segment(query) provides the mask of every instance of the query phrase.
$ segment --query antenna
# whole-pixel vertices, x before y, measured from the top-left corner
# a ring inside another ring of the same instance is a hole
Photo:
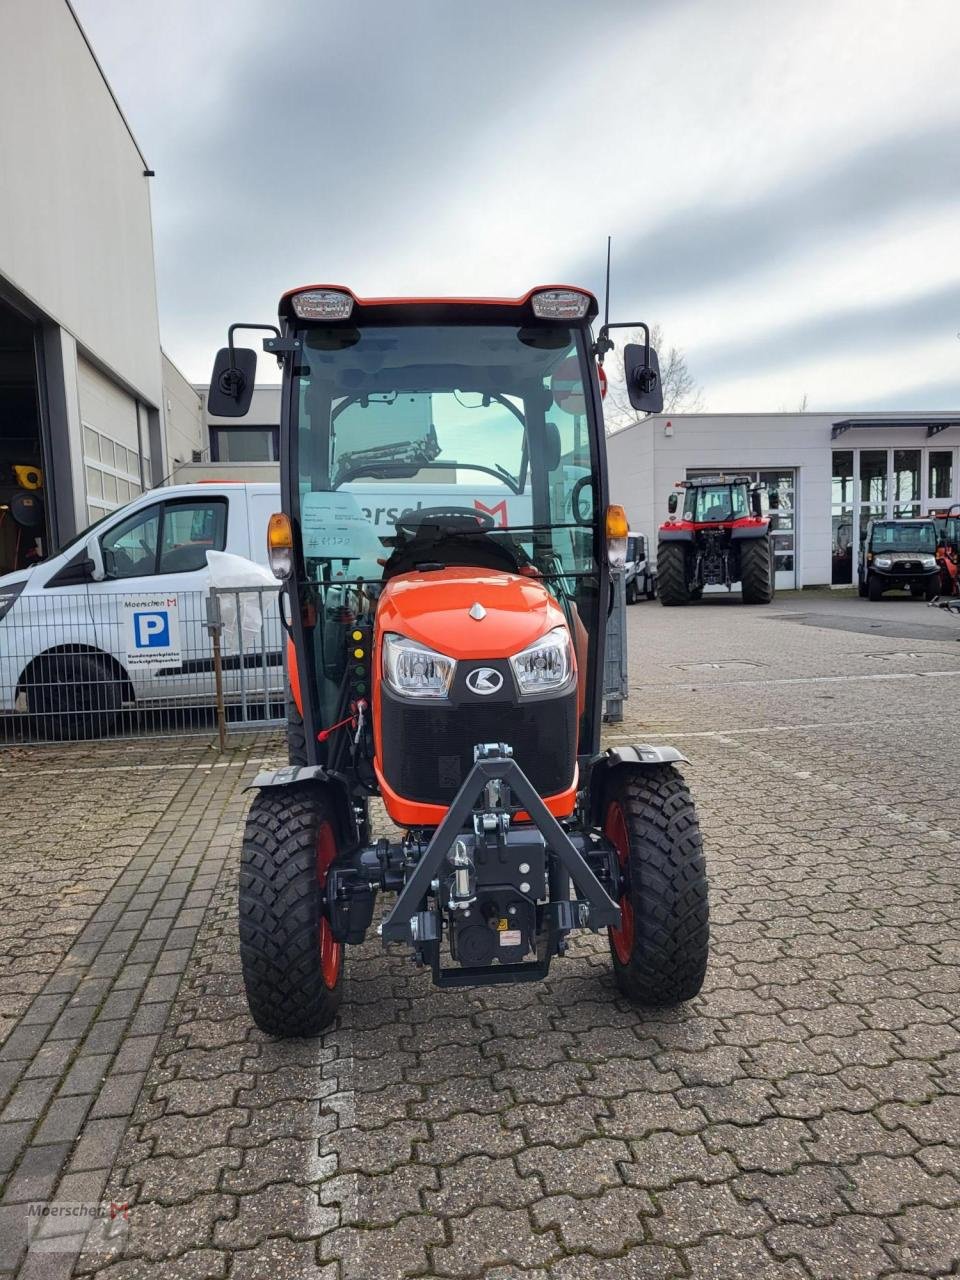
[[[605,289],[604,327],[609,328],[610,277],[611,265],[611,245],[612,237],[608,234],[607,241],[606,274]]]
[[[604,322],[599,331],[598,336],[593,348],[598,364],[602,366],[605,353],[613,349],[614,345],[609,336],[610,271],[611,267],[611,241],[612,237],[608,234],[607,241],[606,274],[604,311]]]

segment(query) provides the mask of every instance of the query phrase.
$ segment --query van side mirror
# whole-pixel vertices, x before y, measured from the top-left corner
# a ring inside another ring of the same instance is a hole
[[[678,496],[675,492],[668,495],[668,514],[675,514],[678,508]]]
[[[226,347],[219,350],[216,357],[208,393],[208,411],[212,416],[227,417],[240,417],[245,415],[250,408],[255,382],[257,355],[254,349]]]
[[[780,506],[779,494],[777,490],[771,490],[769,493],[769,506],[771,510],[778,510]]]
[[[635,410],[648,413],[660,413],[663,409],[663,391],[657,354],[653,348],[640,344],[627,344],[624,349],[624,371],[627,390],[631,406]]]

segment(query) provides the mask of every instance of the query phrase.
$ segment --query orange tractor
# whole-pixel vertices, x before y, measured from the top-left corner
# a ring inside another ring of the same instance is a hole
[[[542,980],[575,929],[608,930],[613,970],[622,994],[641,1004],[675,1004],[699,992],[707,961],[707,880],[696,812],[672,747],[641,745],[600,750],[604,637],[611,600],[611,566],[623,562],[628,528],[622,508],[609,506],[599,364],[612,345],[606,323],[594,338],[595,298],[583,289],[548,285],[516,299],[363,299],[344,287],[320,285],[292,290],[281,299],[279,326],[233,326],[213,372],[209,408],[215,415],[240,416],[249,408],[257,354],[233,346],[235,328],[270,328],[264,347],[282,364],[281,474],[283,511],[272,518],[267,539],[288,633],[290,766],[257,777],[243,845],[239,903],[242,968],[249,1005],[258,1027],[283,1037],[315,1034],[332,1021],[343,993],[345,952],[368,935],[378,892],[397,895],[378,928],[384,943],[404,943],[440,986]],[[627,384],[633,407],[651,412],[662,406],[658,365],[647,340],[625,348]],[[368,808],[379,796],[400,836],[374,835]]]
[[[936,557],[940,570],[940,595],[947,597],[960,597],[960,502],[949,507],[943,513],[933,513],[937,529],[937,542]]]

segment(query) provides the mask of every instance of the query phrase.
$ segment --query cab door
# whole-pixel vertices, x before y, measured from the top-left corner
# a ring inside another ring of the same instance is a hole
[[[171,498],[139,509],[99,537],[105,577],[89,587],[89,599],[101,648],[113,654],[128,672],[138,702],[160,699],[212,700],[214,685],[210,642],[205,630],[207,593],[209,586],[206,552],[226,549],[228,498],[222,495]]]

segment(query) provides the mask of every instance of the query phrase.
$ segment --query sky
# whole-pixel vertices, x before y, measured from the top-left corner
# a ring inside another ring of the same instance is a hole
[[[360,295],[449,294],[518,295],[537,283],[579,283],[602,292],[606,235],[613,235],[612,320],[658,322],[668,343],[682,348],[708,411],[960,409],[960,5],[954,0],[510,0],[140,0],[73,0],[79,17],[151,168],[161,327],[164,348],[192,381],[204,382],[231,321],[273,321],[280,293],[300,283],[344,283]]]

